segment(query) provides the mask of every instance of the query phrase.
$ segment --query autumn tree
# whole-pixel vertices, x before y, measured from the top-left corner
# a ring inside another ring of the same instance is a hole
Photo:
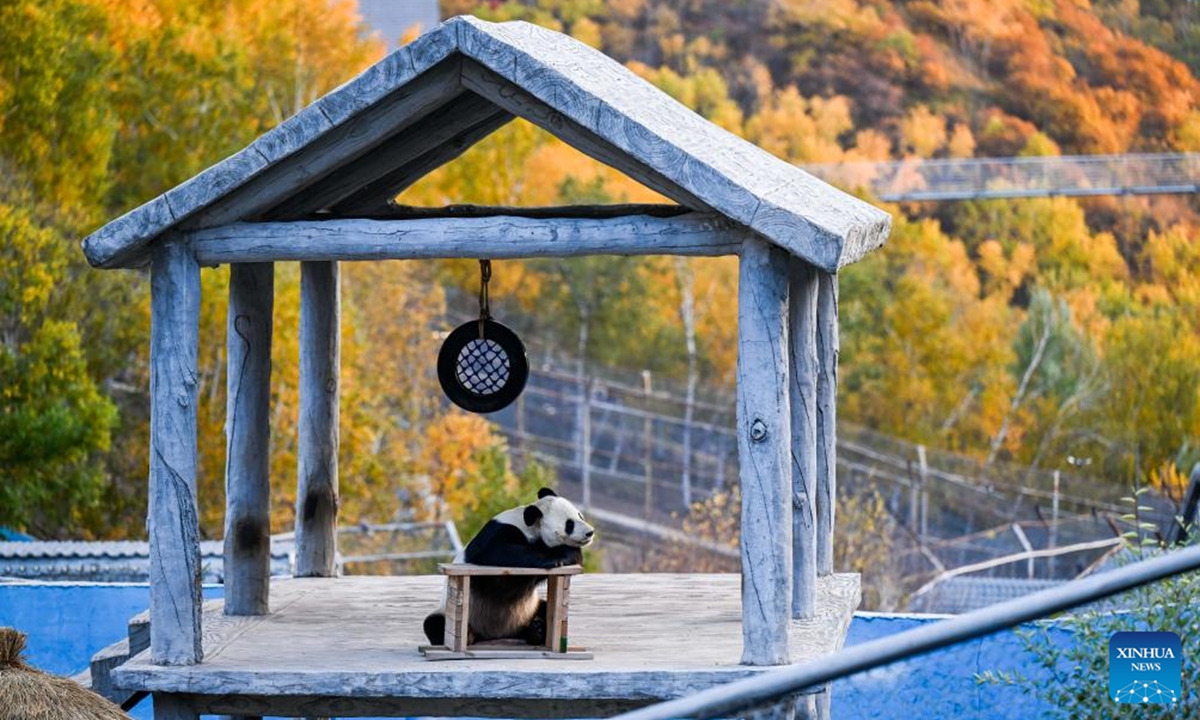
[[[0,524],[42,535],[75,534],[79,510],[99,501],[106,479],[102,457],[108,449],[116,417],[115,408],[89,374],[78,328],[69,318],[59,280],[69,264],[70,243],[57,232],[14,202],[11,196],[0,199]]]

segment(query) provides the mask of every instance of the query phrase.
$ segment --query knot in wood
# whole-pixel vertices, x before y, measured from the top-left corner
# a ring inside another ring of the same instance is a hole
[[[759,443],[763,442],[768,436],[768,429],[764,421],[756,418],[752,423],[750,429],[750,438],[752,442]]]

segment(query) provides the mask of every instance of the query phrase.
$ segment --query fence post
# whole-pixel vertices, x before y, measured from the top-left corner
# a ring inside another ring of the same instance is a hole
[[[515,454],[524,461],[526,423],[525,412],[525,393],[523,392],[517,397],[516,404],[516,417]]]
[[[644,516],[647,520],[651,519],[653,508],[653,473],[652,460],[653,428],[649,402],[652,394],[652,377],[651,370],[642,370],[643,388],[646,412],[643,417],[643,443],[644,489]]]
[[[928,533],[928,500],[927,485],[928,469],[925,446],[922,444],[917,446],[918,460],[918,471],[919,475],[918,482],[920,502],[920,511],[919,536],[923,539],[927,537]]]
[[[920,484],[919,477],[914,477],[911,460],[907,460],[907,473],[910,483],[908,517],[908,524],[911,531],[919,537],[919,516]]]
[[[1048,533],[1048,546],[1052,549],[1057,547],[1058,525],[1060,501],[1060,488],[1061,472],[1056,469],[1053,473],[1053,488],[1051,518],[1051,524]],[[1048,574],[1050,579],[1054,579],[1056,570],[1055,556],[1048,557]]]
[[[591,507],[591,494],[590,479],[592,442],[591,441],[591,405],[593,380],[590,376],[582,380],[580,389],[583,396],[580,406],[582,415],[582,431],[581,435],[582,449],[581,483],[582,487],[582,505],[585,509]]]

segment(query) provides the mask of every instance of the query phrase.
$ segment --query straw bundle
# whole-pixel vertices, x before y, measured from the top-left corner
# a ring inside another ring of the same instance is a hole
[[[113,704],[69,679],[45,673],[25,663],[21,656],[25,648],[26,636],[12,628],[0,628],[0,720],[130,720],[129,716]]]

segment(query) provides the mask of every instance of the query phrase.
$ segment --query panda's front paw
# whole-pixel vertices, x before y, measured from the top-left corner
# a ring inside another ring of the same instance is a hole
[[[532,619],[526,629],[524,636],[525,641],[530,645],[539,646],[544,645],[546,641],[547,629],[546,622],[544,617],[538,616]]]

